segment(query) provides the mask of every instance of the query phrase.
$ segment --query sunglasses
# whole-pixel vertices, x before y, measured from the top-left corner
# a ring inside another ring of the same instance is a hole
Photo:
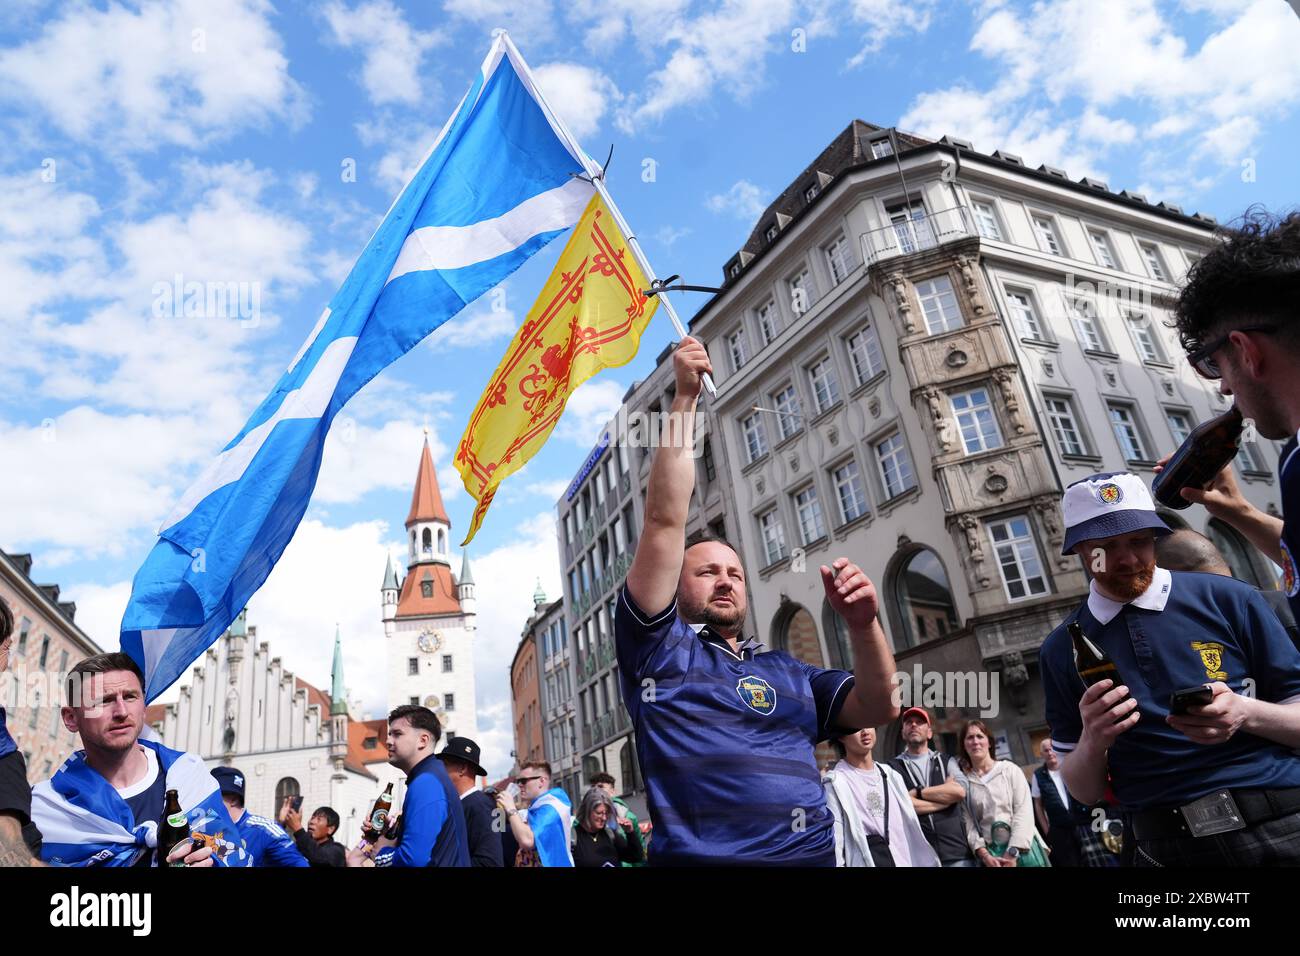
[[[1213,355],[1229,341],[1232,332],[1252,332],[1273,333],[1277,331],[1277,326],[1248,326],[1231,330],[1207,344],[1187,354],[1188,361],[1199,375],[1208,379],[1219,379],[1223,376],[1221,370]]]
[[[531,781],[541,779],[541,776],[531,776],[529,777],[517,777],[514,782],[521,786]]]

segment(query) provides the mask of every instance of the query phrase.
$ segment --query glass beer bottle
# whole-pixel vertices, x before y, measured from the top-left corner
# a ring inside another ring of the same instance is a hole
[[[1153,496],[1162,506],[1179,510],[1187,508],[1191,503],[1181,495],[1181,489],[1189,487],[1203,489],[1211,482],[1221,469],[1237,455],[1245,422],[1235,404],[1225,413],[1195,427],[1152,483]]]
[[[393,786],[391,781],[376,802],[369,817],[369,822],[372,829],[365,832],[365,839],[371,843],[375,843],[385,830],[392,805],[392,792]]]
[[[180,804],[177,790],[172,789],[166,791],[163,811],[158,832],[157,856],[159,867],[176,866],[185,866],[182,862],[168,864],[167,857],[177,845],[190,839],[190,832],[187,817]]]
[[[1114,688],[1124,684],[1116,664],[1086,636],[1080,624],[1076,621],[1071,621],[1067,628],[1072,640],[1074,659],[1076,669],[1086,686],[1090,687],[1104,679],[1112,679]]]

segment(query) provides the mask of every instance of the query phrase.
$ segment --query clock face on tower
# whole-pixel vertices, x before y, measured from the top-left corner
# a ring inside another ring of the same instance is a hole
[[[428,654],[432,654],[438,651],[442,644],[442,638],[439,633],[431,629],[426,628],[420,634],[418,638],[418,646],[421,652]]]

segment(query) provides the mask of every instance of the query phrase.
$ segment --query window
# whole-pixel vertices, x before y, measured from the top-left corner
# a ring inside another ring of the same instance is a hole
[[[43,670],[46,666],[49,648],[50,646],[50,638],[46,634],[42,640],[38,667]]]
[[[1095,306],[1091,300],[1085,299],[1075,299],[1070,302],[1069,306],[1071,317],[1079,337],[1080,343],[1085,349],[1093,351],[1107,351],[1105,341],[1101,333],[1100,323],[1095,310]]]
[[[747,463],[751,463],[767,453],[767,441],[763,424],[760,413],[756,412],[742,419],[742,429],[746,445]]]
[[[1097,262],[1104,267],[1113,269],[1117,268],[1116,263],[1110,241],[1106,233],[1096,229],[1089,229],[1088,234]]]
[[[951,395],[951,401],[966,453],[971,454],[1001,447],[1003,443],[996,423],[987,389],[978,388],[967,392]]]
[[[785,556],[785,542],[783,529],[778,512],[774,507],[760,515],[759,520],[761,535],[764,544],[766,559],[769,566]]]
[[[63,675],[67,673],[67,667],[69,659],[69,654],[66,650],[62,652],[61,651],[59,668],[57,672],[59,675]]]
[[[740,274],[742,266],[738,263],[733,263],[729,270],[729,278],[735,278]]]
[[[787,282],[791,298],[791,310],[797,317],[808,311],[814,300],[813,292],[808,271],[804,269]]]
[[[865,496],[856,461],[850,460],[832,472],[832,479],[839,503],[842,523],[849,523],[867,512]]]
[[[837,380],[831,358],[827,356],[810,366],[807,370],[814,397],[816,409],[818,413],[825,411],[839,401],[840,397]]]
[[[804,192],[804,198],[807,203],[811,203],[820,193],[820,186],[818,183],[814,182],[807,187]]]
[[[447,712],[455,711],[455,704],[454,693],[446,693],[443,697],[443,709]]]
[[[1161,281],[1168,281],[1168,274],[1160,254],[1155,245],[1148,243],[1138,243],[1149,273],[1152,278]]]
[[[452,655],[448,654],[446,655],[442,655],[442,673],[453,673],[453,659]],[[548,643],[551,642],[551,635],[548,633],[547,638]]]
[[[951,282],[948,276],[942,275],[916,284],[916,290],[924,314],[928,332],[932,335],[961,327],[963,323]]]
[[[1048,588],[1027,518],[1020,516],[989,523],[988,527],[1008,598],[1014,601],[1047,593]]]
[[[1031,290],[1007,288],[1007,296],[1008,306],[1016,329],[1022,337],[1046,341],[1046,336],[1036,308]]]
[[[1135,417],[1135,412],[1132,406],[1115,403],[1110,403],[1108,407],[1109,415],[1115,435],[1126,461],[1145,461],[1149,460]]]
[[[822,615],[823,623],[823,633],[826,634],[831,660],[830,664],[832,668],[852,671],[854,667],[850,637],[847,624],[844,620],[831,606],[829,600],[824,599]]]
[[[17,653],[25,656],[28,637],[32,622],[29,618],[23,617],[20,624],[18,641],[17,646]]]
[[[886,497],[891,498],[903,493],[915,485],[915,480],[910,460],[901,433],[895,433],[875,445]]]
[[[893,148],[889,138],[881,138],[872,142],[870,148],[873,159],[880,159],[894,154]]]
[[[849,336],[846,342],[856,384],[860,386],[882,371],[884,367],[879,341],[873,326],[868,324]]]
[[[1258,447],[1255,443],[1243,440],[1239,446],[1239,450],[1234,459],[1240,471],[1255,473],[1262,472],[1266,473],[1268,470],[1262,460]]]
[[[852,268],[849,257],[849,246],[844,236],[838,237],[824,250],[834,285],[838,284],[847,277]]]
[[[933,232],[927,219],[924,205],[919,201],[910,201],[902,200],[886,206],[885,212],[893,226],[901,254],[909,254],[919,249],[932,248],[935,244]]]
[[[275,789],[275,799],[274,806],[278,808],[282,806],[287,797],[294,797],[301,796],[301,788],[299,782],[294,778],[290,777],[286,777],[279,780]]]
[[[766,241],[770,242],[774,240],[778,234],[779,228],[775,223],[768,226],[765,232],[765,237]]]
[[[940,637],[960,627],[947,575],[936,554],[927,548],[921,548],[904,560],[895,573],[891,589],[895,625],[893,632],[901,647],[912,647],[924,641]]]
[[[802,543],[806,545],[824,536],[825,530],[819,501],[815,487],[811,485],[794,495],[794,502],[800,530]]]
[[[408,660],[408,676],[418,676],[419,672],[419,662],[417,657],[410,657]]]
[[[1177,445],[1181,445],[1190,434],[1194,426],[1190,415],[1183,411],[1166,409],[1166,419]]]
[[[748,349],[744,329],[740,328],[728,335],[726,340],[733,372],[738,372],[748,360]]]
[[[775,302],[769,301],[757,310],[757,316],[761,339],[764,346],[771,343],[777,336],[780,330],[779,318],[777,312]]]
[[[1061,244],[1057,235],[1055,227],[1050,217],[1042,215],[1032,215],[1031,220],[1038,245],[1041,251],[1057,256],[1063,255]]]
[[[421,593],[423,598],[433,598],[433,585],[432,580],[425,580],[421,581]]]
[[[706,480],[711,481],[716,480],[716,467],[712,451],[710,439],[705,438],[703,446],[702,456],[705,472]],[[625,550],[626,543],[623,539],[621,523],[616,528],[618,535],[618,546],[621,553]]]
[[[1151,325],[1149,317],[1143,313],[1126,313],[1125,317],[1138,352],[1142,359],[1147,362],[1162,363],[1167,361],[1156,334]]]
[[[1003,237],[995,210],[992,203],[988,201],[976,200],[973,204],[974,216],[979,234],[986,239],[1001,241]]]
[[[801,426],[797,396],[793,385],[788,385],[773,396],[774,410],[778,412],[777,419],[779,436],[783,440],[791,436],[800,430]]]
[[[1082,456],[1087,454],[1071,398],[1058,396],[1048,396],[1045,401],[1046,411],[1061,454],[1066,455]]]

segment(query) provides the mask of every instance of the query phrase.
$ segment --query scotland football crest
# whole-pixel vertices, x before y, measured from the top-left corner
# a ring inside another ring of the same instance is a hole
[[[766,680],[751,675],[742,677],[737,684],[737,692],[744,703],[751,709],[761,714],[766,715],[773,713],[776,705],[776,691]]]
[[[1097,496],[1100,502],[1107,505],[1112,505],[1120,503],[1123,499],[1123,495],[1122,491],[1118,485],[1112,482],[1108,482],[1101,485],[1097,488]]]

